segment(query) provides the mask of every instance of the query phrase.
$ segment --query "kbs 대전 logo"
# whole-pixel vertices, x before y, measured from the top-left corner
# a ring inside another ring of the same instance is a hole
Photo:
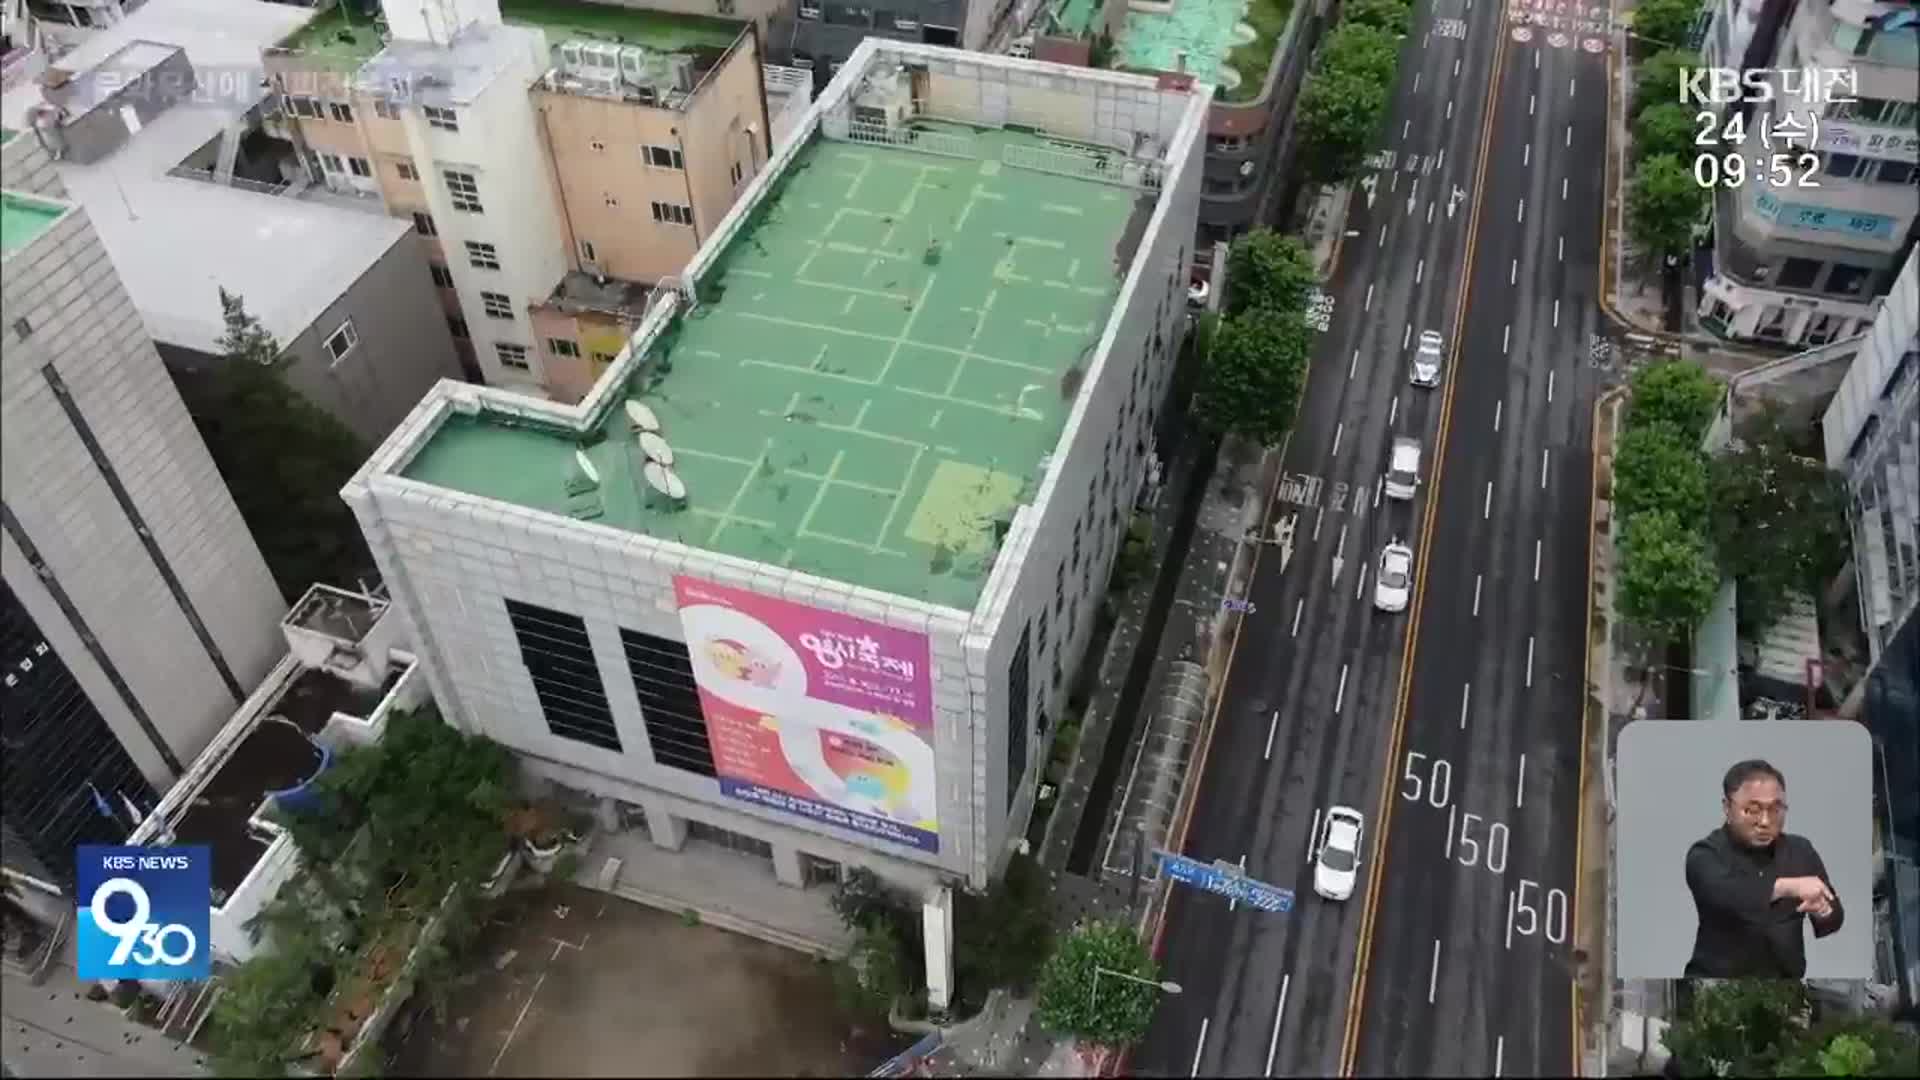
[[[159,981],[205,980],[210,976],[209,932],[211,899],[211,852],[205,844],[161,848],[89,845],[77,848],[77,974],[84,980],[137,979]]]

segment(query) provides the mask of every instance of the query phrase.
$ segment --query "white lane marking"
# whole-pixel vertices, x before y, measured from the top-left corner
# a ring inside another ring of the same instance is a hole
[[[1536,103],[1536,95],[1530,93],[1529,100],[1529,116],[1535,115]]]
[[[1333,441],[1331,455],[1337,457],[1342,440],[1344,431],[1344,421],[1337,424],[1335,436]]]
[[[1530,143],[1523,148],[1523,167],[1530,165],[1531,147]]]
[[[1564,235],[1558,239],[1557,250],[1557,260],[1564,262]]]
[[[1569,96],[1571,97],[1576,96],[1577,86],[1576,80],[1570,77],[1569,82]]]
[[[1387,227],[1383,225],[1380,232],[1377,244],[1377,247],[1384,247],[1387,231]]]
[[[1435,203],[1430,200],[1426,217],[1426,222],[1431,224],[1433,221],[1435,210]]]
[[[1316,516],[1315,525],[1312,535],[1312,539],[1317,541],[1324,520],[1325,508],[1323,505],[1318,511]]]
[[[1420,259],[1417,263],[1416,272],[1416,285],[1421,284],[1424,274],[1424,259]],[[1429,209],[1429,220],[1431,219],[1432,209],[1431,203]]]
[[[1483,520],[1490,519],[1490,510],[1491,498],[1493,491],[1493,484],[1490,480],[1486,486],[1486,490],[1485,497],[1483,501]]]
[[[1504,402],[1499,400],[1496,404],[1496,411],[1493,425],[1495,432],[1499,432],[1502,411]]]
[[[1273,1065],[1277,1048],[1277,1042],[1285,1010],[1290,983],[1290,975],[1283,975],[1283,981],[1281,986],[1265,1069],[1265,1075],[1269,1077],[1273,1076]]]
[[[1397,418],[1398,399],[1397,395],[1391,400],[1390,409],[1389,425],[1391,426]]]
[[[1445,845],[1443,849],[1443,858],[1450,861],[1457,822],[1458,804],[1450,804],[1448,828]]]
[[[1547,487],[1548,479],[1548,471],[1550,450],[1543,447],[1542,456],[1540,486],[1543,490]]]
[[[1535,645],[1535,639],[1534,635],[1529,635],[1526,668],[1526,687],[1530,688],[1533,683],[1533,676]]]
[[[1560,302],[1557,298],[1554,302],[1552,322],[1553,326],[1557,328],[1559,324],[1560,308]]]
[[[1519,770],[1516,788],[1516,808],[1524,808],[1524,792],[1526,760],[1526,756],[1523,752],[1519,758]]]
[[[1359,350],[1355,349],[1351,362],[1348,375],[1349,381],[1353,378],[1357,369],[1357,365],[1360,355]]]
[[[1505,935],[1505,949],[1511,950],[1512,942],[1516,894],[1510,890],[1508,896],[1507,917]]]
[[[1411,120],[1407,120],[1403,126],[1403,140],[1407,137],[1410,132]]]
[[[1244,853],[1239,860],[1239,867],[1244,874],[1246,864],[1246,856]],[[1230,898],[1229,907],[1230,912],[1236,911],[1237,906],[1237,898]]]
[[[1568,198],[1569,188],[1569,183],[1568,178],[1563,178],[1562,197],[1564,202]]]
[[[1406,324],[1403,334],[1403,349],[1409,345],[1411,337],[1411,322]]]
[[[1533,580],[1538,583],[1540,576],[1540,572],[1542,549],[1542,541],[1536,538],[1533,569]]]
[[[1524,197],[1518,203],[1516,219],[1517,223],[1523,223],[1525,214],[1526,203]]]
[[[1273,712],[1270,722],[1270,726],[1263,755],[1263,760],[1270,760],[1274,740],[1277,728],[1278,709]]]
[[[489,1075],[496,1074],[501,1060],[510,1047],[519,1028],[524,1020],[544,981],[547,972],[543,971],[537,980],[500,1049],[489,1071]]]
[[[1445,111],[1445,118],[1450,120],[1453,113],[1453,103],[1448,100]]]
[[[1497,1037],[1496,1050],[1496,1059],[1493,1071],[1493,1075],[1497,1080],[1502,1076],[1502,1072],[1504,1055],[1504,1036]]]
[[[1553,400],[1555,380],[1555,373],[1550,370],[1547,385],[1547,400],[1550,404]]]
[[[1337,716],[1342,710],[1344,699],[1344,693],[1349,671],[1349,665],[1343,663],[1338,685],[1335,705],[1333,711]]]
[[[1453,74],[1456,78],[1459,76],[1461,68],[1461,59],[1456,59],[1453,70]]]
[[[1470,683],[1464,683],[1459,720],[1459,726],[1461,730],[1465,729],[1467,722],[1471,687]]]
[[[1372,505],[1375,509],[1379,506],[1384,490],[1384,481],[1374,485],[1374,492],[1372,501]]]
[[[1400,173],[1396,170],[1393,174],[1390,183],[1390,192],[1397,191],[1397,183]]]
[[[1304,597],[1297,600],[1296,608],[1296,612],[1292,622],[1292,626],[1290,636],[1297,636],[1304,604]]]
[[[1193,1058],[1190,1076],[1197,1079],[1205,1043],[1210,1018],[1203,1018],[1202,1024]]]
[[[1537,49],[1534,55],[1534,65],[1537,71],[1540,66],[1540,53]]]
[[[1565,145],[1570,147],[1573,132],[1573,128],[1571,124],[1569,124],[1566,130]]]
[[[1365,580],[1369,569],[1364,563],[1363,565],[1356,584],[1355,600],[1359,600],[1363,597]]]
[[[1444,168],[1446,150],[1443,146],[1439,153],[1436,164],[1436,168]]]
[[[1517,259],[1513,259],[1510,271],[1510,284],[1517,284]]]
[[[1310,864],[1314,861],[1318,853],[1316,849],[1319,841],[1320,831],[1321,809],[1315,808],[1310,829],[1308,852],[1305,861]]]
[[[1428,1001],[1430,1005],[1434,1003],[1437,989],[1437,970],[1441,944],[1436,938],[1434,942],[1432,963],[1430,974]]]
[[[1509,352],[1510,348],[1510,341],[1511,327],[1509,323],[1503,330],[1503,343],[1502,348],[1503,354]]]
[[[1420,83],[1421,75],[1418,71],[1416,74],[1412,89],[1417,93]]]
[[[1370,310],[1371,301],[1374,293],[1374,287],[1371,283],[1368,288],[1363,306],[1363,310]]]
[[[1475,618],[1479,615],[1480,602],[1483,580],[1483,575],[1476,573],[1472,614]]]

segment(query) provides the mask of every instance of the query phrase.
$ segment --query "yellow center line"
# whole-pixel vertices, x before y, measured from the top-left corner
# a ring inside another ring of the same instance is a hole
[[[1369,872],[1354,973],[1347,1003],[1339,1076],[1350,1077],[1354,1072],[1383,868],[1386,862],[1392,819],[1395,766],[1402,753],[1414,662],[1418,644],[1418,628],[1431,558],[1421,559],[1413,599],[1409,607],[1390,749],[1385,761],[1376,814],[1379,825],[1377,855]],[[1456,374],[1447,380],[1439,427],[1433,480],[1421,527],[1419,550],[1428,553],[1440,497],[1455,389],[1460,382],[1460,356],[1471,285],[1485,177],[1492,143],[1507,40],[1504,21],[1498,34],[1487,94],[1461,278],[1462,287],[1456,310],[1450,367]]]

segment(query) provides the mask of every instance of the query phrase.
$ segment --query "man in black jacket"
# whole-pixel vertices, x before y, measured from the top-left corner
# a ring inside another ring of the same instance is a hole
[[[1746,760],[1731,766],[1723,780],[1724,825],[1690,846],[1684,872],[1698,912],[1698,927],[1693,953],[1685,969],[1686,978],[1803,978],[1807,969],[1803,925],[1809,920],[1818,939],[1839,931],[1845,914],[1819,854],[1806,838],[1782,831],[1787,810],[1784,775],[1764,760]]]

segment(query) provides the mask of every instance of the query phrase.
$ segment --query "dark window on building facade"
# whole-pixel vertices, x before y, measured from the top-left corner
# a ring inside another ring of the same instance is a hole
[[[1031,626],[1022,633],[1009,664],[1007,678],[1008,696],[1008,748],[1006,806],[1010,812],[1025,775],[1028,755],[1030,680],[1029,675]]]
[[[623,749],[613,721],[605,690],[582,618],[510,599],[504,601],[549,729],[559,736],[617,752]]]
[[[620,632],[625,656],[635,687],[655,762],[706,777],[717,776],[706,722],[697,691],[686,644],[623,628]]]

